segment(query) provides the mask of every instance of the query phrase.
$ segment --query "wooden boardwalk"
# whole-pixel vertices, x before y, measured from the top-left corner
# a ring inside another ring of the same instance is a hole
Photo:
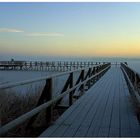
[[[67,110],[62,114],[59,119],[54,122],[54,124],[41,134],[40,137],[140,137],[140,126],[134,113],[134,110],[132,106],[128,89],[122,72],[119,66],[112,66],[104,76],[80,98]]]
[[[91,61],[86,62],[85,60],[85,62],[75,61],[46,61],[47,62],[39,61],[0,61],[0,70],[14,70],[31,71],[61,71],[59,72],[63,71],[67,71],[74,70],[76,69],[89,67],[99,65],[97,64],[101,64],[101,62],[89,62]],[[102,62],[102,63],[106,63],[104,62]]]

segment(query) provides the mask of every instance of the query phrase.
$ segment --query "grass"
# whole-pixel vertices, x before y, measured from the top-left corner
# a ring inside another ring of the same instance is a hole
[[[39,84],[35,85],[30,85],[30,86],[26,92],[27,93],[21,93],[24,91],[24,87],[22,87],[21,91],[17,90],[14,89],[14,88],[6,90],[0,91],[0,118],[1,124],[2,126],[15,119],[25,113],[33,109],[36,105],[38,101],[40,96],[43,89],[43,84]],[[33,128],[30,130],[34,130],[32,132],[26,130],[26,127],[29,121],[30,120],[28,120],[22,124],[6,133],[7,134],[3,136],[6,137],[37,137],[43,129],[44,128],[46,129],[45,123],[46,125],[46,113],[44,109],[38,116],[34,124],[33,123]],[[66,81],[67,77],[63,77],[59,78],[56,78],[54,84],[55,85],[54,89],[55,89],[54,93],[57,95],[62,89],[65,81]],[[55,121],[65,110],[58,109],[54,109],[53,112],[53,121]]]
[[[0,91],[0,118],[1,124],[2,126],[15,119],[25,113],[29,111],[35,107],[40,96],[42,89],[42,87],[40,86],[35,86],[34,89],[35,87],[34,91],[32,85],[25,94],[20,94],[11,89],[7,90]],[[27,124],[28,120],[26,123],[24,123],[6,134],[5,136],[8,137],[21,137],[26,135],[25,128]],[[27,135],[29,135],[28,133]]]

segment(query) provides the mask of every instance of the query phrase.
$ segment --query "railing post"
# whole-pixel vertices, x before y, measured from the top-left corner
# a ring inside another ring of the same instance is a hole
[[[67,87],[72,88],[73,86],[73,72],[71,72],[62,90],[60,94],[61,94],[67,90],[69,88]],[[72,104],[72,97],[74,92],[72,90],[69,94],[69,104]],[[59,99],[56,104],[57,107],[58,103],[59,105],[62,99]]]
[[[85,92],[85,84],[82,84],[80,88],[80,89],[82,96]],[[82,70],[81,76],[81,80],[83,83],[84,80],[84,76],[85,70]]]
[[[52,99],[52,89],[53,83],[52,82],[52,78],[51,78],[47,80],[48,84],[48,88],[46,92],[47,92],[46,95],[46,102]],[[53,107],[51,106],[47,108],[46,111],[46,120],[47,124],[50,124],[52,120],[52,117],[53,113],[52,115],[53,111]]]
[[[92,80],[89,80],[88,83],[88,90],[91,86],[91,84]],[[89,77],[91,77],[92,73],[91,75],[91,70],[93,69],[89,68]]]
[[[52,98],[52,78],[50,78],[46,80],[46,83],[41,95],[36,106],[36,107],[46,102],[51,100]],[[46,123],[48,126],[51,122],[52,118],[52,113],[53,109],[51,105],[50,108],[49,106],[46,110]],[[39,113],[37,114],[31,118],[28,124],[27,125],[26,129],[30,129],[31,128]]]
[[[97,66],[96,69],[96,73],[100,72],[99,71],[99,66]],[[99,75],[96,76],[96,81],[98,81],[99,77]]]
[[[2,126],[2,121],[0,117],[0,130]],[[3,115],[1,113],[0,111],[0,115]]]
[[[93,71],[92,69],[91,75],[95,75],[96,71],[95,72],[95,67],[93,67]],[[91,80],[93,86],[93,84],[94,84],[96,79],[95,78],[95,77],[91,79],[92,81]]]
[[[72,90],[69,94],[69,105],[70,107],[73,103],[73,92]],[[73,86],[73,73],[74,72],[70,73],[70,88],[74,87]]]
[[[85,76],[84,79],[85,80],[91,76],[91,68],[89,68],[88,71]],[[90,88],[91,84],[90,85],[91,81],[90,79],[89,81],[87,81],[85,85],[87,86],[87,87],[86,91],[87,90]]]
[[[75,84],[75,86],[81,82],[85,81],[84,80],[84,71],[86,70],[83,70],[85,69],[81,70],[80,74]],[[78,99],[83,93],[84,95],[84,88],[85,90],[84,85],[86,84],[83,84],[79,87],[80,93],[77,97],[77,95],[74,95],[74,98]],[[74,89],[73,91],[73,95],[75,93],[76,89]]]

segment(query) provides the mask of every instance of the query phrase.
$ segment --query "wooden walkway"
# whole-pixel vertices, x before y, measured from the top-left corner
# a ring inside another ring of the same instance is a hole
[[[75,61],[46,61],[47,62],[39,61],[0,61],[0,70],[20,70],[24,71],[22,70],[29,71],[66,71],[75,70],[80,68],[84,68],[94,66],[101,64],[101,62],[89,62],[91,61],[86,62],[85,60],[85,62]],[[104,62],[102,62],[102,63],[106,63]]]
[[[40,135],[40,137],[140,137],[140,126],[134,113],[134,110],[131,103],[130,97],[126,83],[122,72],[119,66],[112,66],[104,76],[85,94],[78,100],[66,111],[64,113],[56,122]]]

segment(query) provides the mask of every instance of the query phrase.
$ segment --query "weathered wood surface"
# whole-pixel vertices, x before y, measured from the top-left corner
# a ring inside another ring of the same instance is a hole
[[[129,94],[127,86],[122,72],[119,66],[118,67],[114,66],[112,66],[110,70],[85,94],[70,107],[56,122],[40,135],[40,137],[140,137],[140,126],[134,113],[134,111],[131,103]]]

